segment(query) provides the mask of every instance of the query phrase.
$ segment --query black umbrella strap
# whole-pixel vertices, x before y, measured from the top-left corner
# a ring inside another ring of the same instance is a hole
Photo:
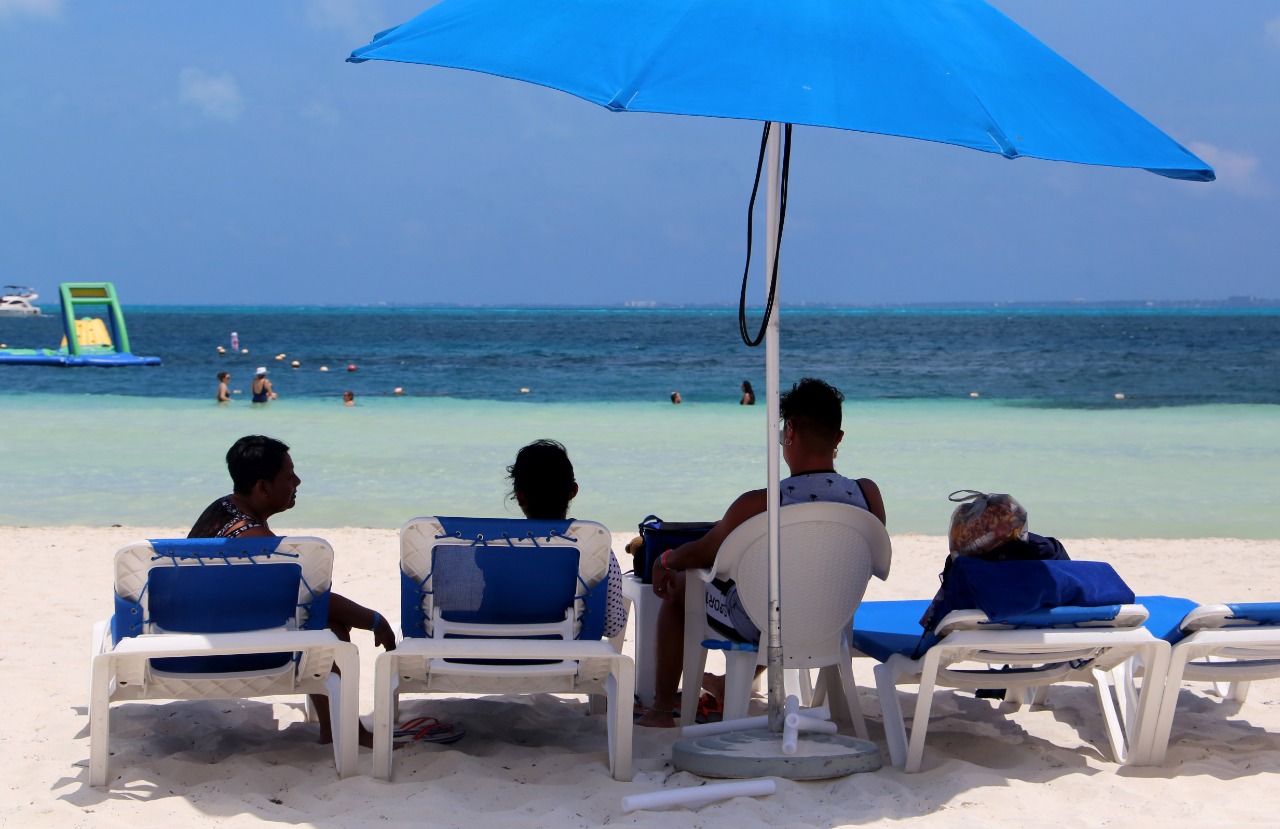
[[[757,168],[748,210],[747,252],[740,297],[739,318],[741,336],[748,347],[757,347],[763,341],[775,300],[782,234],[785,221],[789,175],[789,165],[792,130],[792,123],[785,124],[782,140],[782,171],[780,187],[779,222],[768,294],[764,315],[758,332],[753,338],[747,329],[746,310],[747,294],[753,239],[753,223],[754,209],[767,151],[771,122],[766,122],[763,131]]]

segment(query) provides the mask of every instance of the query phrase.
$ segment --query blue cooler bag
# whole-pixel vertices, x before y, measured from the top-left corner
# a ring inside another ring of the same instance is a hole
[[[702,537],[714,526],[716,522],[664,522],[656,516],[650,515],[639,524],[638,530],[645,543],[633,556],[633,566],[635,574],[646,584],[652,583],[652,567],[659,556],[665,551]]]

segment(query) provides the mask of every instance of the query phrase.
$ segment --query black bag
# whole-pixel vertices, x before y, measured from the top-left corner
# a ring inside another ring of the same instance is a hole
[[[633,552],[633,570],[645,585],[652,583],[652,567],[657,558],[665,551],[702,537],[714,526],[716,522],[664,522],[656,516],[650,515],[639,524],[638,530],[645,543]]]

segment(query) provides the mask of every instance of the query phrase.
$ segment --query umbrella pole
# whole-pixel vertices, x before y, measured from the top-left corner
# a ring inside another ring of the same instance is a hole
[[[768,728],[753,728],[701,736],[685,736],[672,745],[672,763],[677,769],[710,778],[733,778],[780,777],[796,780],[819,780],[876,770],[882,767],[877,746],[868,741],[827,733],[802,733],[787,747],[783,738],[785,696],[781,639],[780,594],[780,448],[778,440],[779,404],[779,324],[780,306],[775,289],[773,308],[765,330],[766,357],[767,495],[769,563],[767,632]],[[766,150],[770,161],[767,179],[766,300],[777,254],[781,214],[782,124],[772,123]]]
[[[766,416],[768,541],[769,549],[767,658],[768,718],[770,732],[783,732],[785,691],[781,639],[780,596],[780,448],[777,437],[779,433],[779,328],[780,302],[775,288],[773,309],[766,328]],[[766,220],[765,290],[767,303],[778,250],[781,168],[781,141],[783,124],[772,123],[767,148],[769,162],[767,178]]]

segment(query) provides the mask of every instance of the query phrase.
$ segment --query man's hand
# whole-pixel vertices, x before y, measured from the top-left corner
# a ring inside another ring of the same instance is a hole
[[[652,586],[655,595],[665,600],[674,595],[677,584],[677,572],[668,570],[655,566],[652,571],[653,575]]]
[[[395,650],[396,646],[396,636],[394,630],[385,618],[379,616],[377,625],[373,631],[375,640],[375,645],[383,647],[386,651]]]

